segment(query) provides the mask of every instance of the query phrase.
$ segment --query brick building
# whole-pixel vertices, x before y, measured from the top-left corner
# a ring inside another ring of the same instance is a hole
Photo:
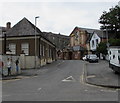
[[[63,54],[64,54],[63,57],[67,59],[72,59],[77,60],[82,59],[82,58],[85,54],[92,53],[94,51],[95,53],[98,44],[103,41],[106,41],[106,35],[104,35],[104,33],[100,30],[95,29],[91,29],[85,28],[75,27],[74,29],[69,36],[70,36],[70,46],[67,48],[66,49]]]
[[[10,23],[7,24],[7,28],[8,26],[9,28],[10,29],[5,32],[0,32],[2,33],[0,40],[1,44],[2,44],[0,48],[2,48],[1,54],[10,54],[18,56],[22,53],[24,53],[26,56],[28,64],[30,65],[29,68],[34,68],[35,54],[35,25],[31,23],[28,19],[24,18],[15,25],[11,28],[10,25]],[[36,27],[36,50],[37,66],[41,66],[47,64],[45,63],[50,63],[56,59],[56,46],[49,40],[48,40],[40,30],[40,29]],[[3,29],[1,30],[3,31]]]

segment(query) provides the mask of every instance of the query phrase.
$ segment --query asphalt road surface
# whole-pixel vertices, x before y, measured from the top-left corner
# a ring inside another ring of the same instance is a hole
[[[3,81],[2,86],[2,97],[3,101],[118,101],[118,90],[106,88],[99,87],[87,84],[84,81],[84,61],[78,60],[60,60],[53,63],[43,67],[38,70],[37,71],[38,75],[36,76],[25,78],[13,80],[5,81]]]

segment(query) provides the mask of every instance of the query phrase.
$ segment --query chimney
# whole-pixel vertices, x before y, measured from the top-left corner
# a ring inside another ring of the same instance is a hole
[[[7,22],[6,24],[6,28],[7,30],[11,28],[11,22]]]

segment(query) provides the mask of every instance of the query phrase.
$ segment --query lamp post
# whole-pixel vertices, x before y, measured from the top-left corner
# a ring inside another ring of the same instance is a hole
[[[36,50],[36,32],[37,34],[36,30],[37,20],[38,17],[39,19],[39,16],[36,16],[35,19],[35,70],[36,68],[36,60],[37,62],[36,58],[37,60],[36,55],[37,57]]]

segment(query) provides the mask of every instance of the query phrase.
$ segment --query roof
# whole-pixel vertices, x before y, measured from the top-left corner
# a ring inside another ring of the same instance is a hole
[[[102,34],[104,34],[104,32],[102,30],[96,29],[84,28],[78,27],[79,29],[87,31],[88,34],[93,35],[91,34],[95,33],[101,38],[105,38],[107,36]]]
[[[31,23],[28,19],[24,17],[24,18],[15,25],[10,29],[6,32],[6,36],[9,37],[13,37],[26,36],[34,36],[35,34],[35,25]],[[40,30],[40,29],[36,27],[36,35],[43,37],[45,39],[55,46],[52,42],[48,40],[45,36]]]
[[[31,35],[35,35],[35,27],[29,20],[24,17],[24,18],[15,25],[9,30],[6,32],[6,35],[9,36],[18,36]],[[41,32],[36,26],[36,32],[37,30],[36,34],[41,34]]]
[[[68,38],[69,40],[70,37],[66,35],[60,34],[61,33],[58,34],[50,32],[43,32],[46,37],[48,36],[46,35],[54,36],[62,38]]]
[[[93,34],[95,33],[101,38],[106,38],[106,37],[105,33],[101,30],[97,29],[83,28],[79,27],[75,27],[73,31],[72,31],[70,35],[76,30],[81,30],[85,31],[88,36],[87,41],[86,40],[87,44],[91,39]]]

